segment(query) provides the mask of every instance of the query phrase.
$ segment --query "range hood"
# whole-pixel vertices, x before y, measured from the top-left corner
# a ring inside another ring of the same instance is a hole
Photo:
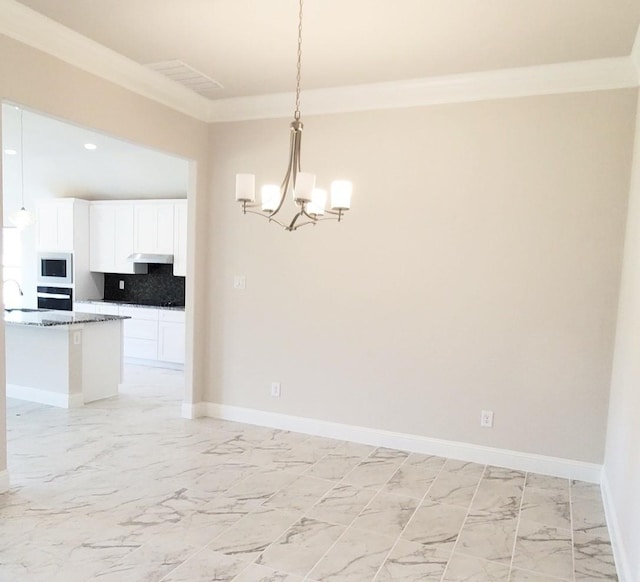
[[[141,253],[134,253],[128,256],[128,260],[134,263],[159,264],[172,264],[174,261],[174,256],[171,254],[163,254]]]

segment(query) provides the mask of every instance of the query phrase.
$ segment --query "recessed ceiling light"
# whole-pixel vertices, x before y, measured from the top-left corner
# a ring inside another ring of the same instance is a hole
[[[10,155],[16,155],[17,153],[17,151],[13,149],[5,149],[4,152],[5,154]]]
[[[98,147],[94,144],[90,143],[85,143],[84,145],[85,149],[90,150],[96,150],[97,148]]]

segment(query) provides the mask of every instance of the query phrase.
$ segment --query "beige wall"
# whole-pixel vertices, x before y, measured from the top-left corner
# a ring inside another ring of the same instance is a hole
[[[603,460],[610,373],[633,136],[636,91],[626,90],[306,118],[302,162],[326,186],[331,178],[350,177],[355,185],[352,212],[343,224],[329,223],[295,233],[283,232],[259,217],[243,216],[233,197],[235,172],[255,172],[260,182],[279,182],[284,171],[288,142],[287,120],[222,124],[212,127],[212,193],[208,239],[212,255],[207,280],[214,300],[207,321],[210,337],[206,399],[214,402],[597,463]],[[495,429],[479,428],[480,409],[495,410]],[[233,275],[247,275],[247,290],[233,291]],[[270,381],[282,382],[282,398],[268,396]]]
[[[628,580],[640,580],[640,347],[640,118],[636,126],[635,151],[626,236],[623,271],[621,286],[611,392],[604,473],[603,478],[605,491],[613,513],[608,516],[616,521],[609,526],[616,526],[621,552],[618,556],[622,563],[618,564],[619,570],[624,570]]]
[[[207,125],[113,84],[80,70],[52,57],[0,35],[0,97],[4,100],[20,104],[28,108],[144,145],[193,160],[196,166],[197,185],[194,192],[190,192],[189,203],[190,212],[189,221],[190,231],[203,234],[190,239],[190,268],[187,285],[187,311],[187,345],[193,345],[194,365],[187,364],[188,379],[195,387],[197,401],[203,380],[203,341],[194,342],[192,338],[205,336],[204,321],[193,318],[193,312],[205,312],[207,297],[206,288],[201,282],[202,267],[194,267],[195,262],[205,264],[207,253],[203,239],[208,227],[201,221],[206,220],[208,181],[208,140]],[[6,467],[4,417],[1,413],[0,428],[0,472]],[[4,405],[4,383],[0,389],[0,414]],[[4,378],[4,364],[0,368],[0,376]]]

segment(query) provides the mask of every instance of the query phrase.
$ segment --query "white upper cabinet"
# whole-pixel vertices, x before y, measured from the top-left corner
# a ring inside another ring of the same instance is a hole
[[[174,255],[173,274],[176,276],[186,276],[187,264],[187,200],[175,202],[174,209],[174,226],[173,230],[174,238]]]
[[[37,211],[37,246],[39,250],[74,252],[74,221],[78,221],[78,204],[87,202],[69,198],[67,199],[59,199],[45,200],[38,202]]]
[[[134,252],[139,253],[164,254],[174,254],[174,201],[147,201],[134,204]]]
[[[90,270],[96,272],[130,274],[147,272],[147,266],[131,262],[127,259],[134,251],[134,204],[125,202],[100,202],[91,202],[90,211]]]

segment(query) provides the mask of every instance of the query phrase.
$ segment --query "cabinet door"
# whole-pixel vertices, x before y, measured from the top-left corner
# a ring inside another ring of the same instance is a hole
[[[135,252],[140,253],[155,253],[157,245],[157,208],[155,204],[142,204],[134,206],[134,242]]]
[[[174,255],[173,274],[176,276],[186,276],[187,263],[187,201],[174,204]]]
[[[135,252],[145,253],[173,254],[173,230],[174,226],[173,211],[173,203],[160,202],[156,203],[137,204],[134,208],[134,240]]]
[[[157,252],[163,254],[174,254],[174,203],[161,203],[157,205]]]
[[[127,259],[134,251],[134,207],[132,203],[115,205],[114,216],[115,227],[114,231],[115,245],[114,268],[113,273],[120,273],[129,274],[136,273],[147,273],[147,265],[134,264]]]
[[[37,216],[37,243],[38,249],[48,251],[55,251],[59,250],[58,245],[58,223],[57,208],[55,203],[42,203],[38,205],[36,214]]]
[[[159,321],[158,348],[158,359],[162,361],[184,364],[185,356],[185,328],[184,323],[164,321]]]
[[[37,245],[39,250],[73,252],[74,207],[72,200],[57,200],[55,201],[40,203],[37,209]]]
[[[67,252],[74,252],[74,203],[66,201],[62,201],[57,204],[57,231],[58,249]]]
[[[115,206],[102,204],[92,204],[90,207],[90,271],[108,273],[115,272],[115,227],[116,221]]]

